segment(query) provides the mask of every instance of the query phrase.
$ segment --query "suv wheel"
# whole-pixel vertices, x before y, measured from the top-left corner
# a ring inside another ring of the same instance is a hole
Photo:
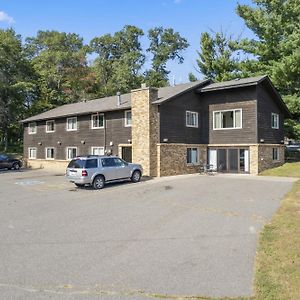
[[[135,170],[132,175],[131,177],[131,181],[135,183],[139,182],[141,178],[141,172],[139,170]]]
[[[14,163],[12,167],[14,170],[19,170],[20,168],[20,167],[19,163]]]
[[[92,185],[94,189],[101,189],[103,188],[105,184],[105,180],[104,176],[100,175],[99,175],[95,177],[93,181]]]

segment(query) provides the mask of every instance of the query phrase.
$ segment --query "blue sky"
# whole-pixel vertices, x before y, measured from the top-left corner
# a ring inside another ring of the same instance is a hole
[[[158,26],[172,27],[188,40],[190,47],[184,52],[185,62],[180,65],[171,62],[168,66],[171,71],[170,78],[171,82],[174,76],[177,83],[188,81],[188,73],[192,71],[201,79],[201,75],[194,71],[197,56],[196,52],[199,47],[199,40],[202,32],[211,30],[218,31],[222,29],[226,32],[235,36],[251,36],[242,19],[234,12],[238,2],[244,4],[251,4],[251,0],[154,0],[150,1],[136,0],[85,0],[28,0],[24,1],[16,0],[0,0],[0,28],[12,27],[23,37],[34,36],[38,30],[54,30],[77,33],[84,38],[85,42],[89,42],[93,37],[117,31],[127,24],[138,26],[146,33],[148,29]],[[142,40],[143,47],[147,47],[147,40],[145,36]]]

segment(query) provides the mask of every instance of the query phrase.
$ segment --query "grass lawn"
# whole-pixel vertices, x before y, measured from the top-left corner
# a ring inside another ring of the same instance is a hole
[[[261,233],[256,258],[255,291],[256,295],[255,299],[300,299],[300,178],[295,184],[293,188],[286,196],[282,202],[281,206],[277,212],[273,217],[270,223],[266,225]],[[280,167],[265,171],[260,175],[277,176],[281,176],[300,177],[300,162],[295,163],[287,163]]]

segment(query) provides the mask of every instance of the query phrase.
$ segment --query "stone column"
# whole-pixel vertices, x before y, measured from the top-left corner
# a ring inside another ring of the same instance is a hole
[[[144,171],[144,175],[149,176],[157,176],[157,143],[159,143],[159,123],[158,106],[151,103],[158,99],[158,90],[154,88],[142,86],[142,88],[131,91],[132,133],[132,157],[133,163],[138,163],[142,165]]]

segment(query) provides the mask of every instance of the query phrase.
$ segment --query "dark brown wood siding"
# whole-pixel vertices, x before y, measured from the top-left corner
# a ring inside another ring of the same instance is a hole
[[[209,144],[241,144],[256,143],[257,137],[257,132],[256,95],[256,87],[244,87],[242,88],[227,89],[220,91],[214,91],[203,93],[202,98],[207,112],[209,120],[208,122],[209,126],[208,130],[209,136],[208,140]],[[242,109],[242,129],[231,129],[213,130],[213,111],[236,109],[240,109]]]
[[[167,102],[160,106],[160,140],[162,143],[164,139],[168,139],[168,143],[180,143],[197,144],[201,143],[201,137],[203,129],[204,123],[199,95],[198,95],[193,91],[184,94],[171,101]],[[199,125],[198,128],[186,127],[186,111],[191,111],[198,112],[198,121]]]
[[[207,144],[256,143],[257,139],[257,125],[256,102],[257,96],[255,87],[246,87],[242,88],[228,89],[220,91],[214,91],[198,94],[192,91],[164,104],[160,108],[160,139],[162,143],[164,138],[168,138],[168,142],[173,143],[186,143],[195,144],[200,143]],[[219,110],[234,109],[237,108],[242,108],[243,120],[242,129],[213,130],[213,110]],[[187,110],[195,111],[199,113],[199,128],[190,128],[186,126],[185,114]]]
[[[124,111],[113,111],[111,112],[104,113],[106,125],[105,129],[91,129],[91,115],[81,115],[77,116],[78,127],[76,131],[66,131],[66,122],[67,118],[63,118],[55,119],[55,132],[51,133],[46,133],[46,120],[36,122],[37,124],[37,134],[28,135],[28,124],[24,124],[24,157],[28,159],[28,147],[37,147],[37,159],[45,159],[45,147],[55,147],[55,159],[60,160],[66,160],[66,147],[77,147],[78,151],[78,155],[91,154],[91,147],[106,147],[107,150],[112,150],[113,154],[118,154],[118,144],[128,144],[128,140],[131,140],[131,127],[125,127],[124,118]],[[111,141],[114,146],[109,146]],[[85,141],[84,145],[81,141]],[[61,141],[61,145],[57,144]],[[42,146],[38,144],[42,142]]]
[[[263,82],[257,86],[258,102],[258,143],[262,138],[264,141],[264,143],[272,143],[279,144],[284,138],[284,132],[283,128],[284,120],[284,116],[281,110],[276,103],[274,98],[273,93]],[[279,114],[279,129],[273,129],[271,125],[271,113],[275,113]]]

